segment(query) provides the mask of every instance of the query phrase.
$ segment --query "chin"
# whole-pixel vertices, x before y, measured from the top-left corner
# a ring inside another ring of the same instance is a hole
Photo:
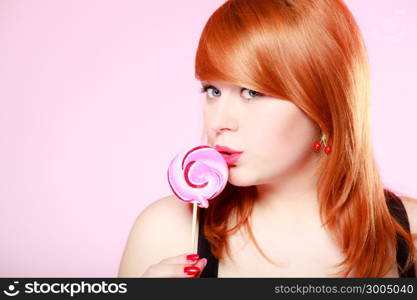
[[[229,177],[228,182],[233,185],[235,186],[242,187],[252,186],[252,185],[256,184],[253,178],[247,175],[249,174],[245,172],[238,172],[236,168],[238,167],[232,167],[230,168],[229,169]]]

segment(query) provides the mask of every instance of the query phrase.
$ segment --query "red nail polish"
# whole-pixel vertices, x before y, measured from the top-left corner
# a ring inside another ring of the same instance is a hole
[[[198,267],[192,266],[186,266],[188,267],[184,267],[184,273],[186,273],[188,275],[194,275],[201,271],[200,270]]]
[[[188,261],[195,262],[197,259],[198,261],[199,255],[197,254],[189,254],[191,255],[187,255],[186,258]]]

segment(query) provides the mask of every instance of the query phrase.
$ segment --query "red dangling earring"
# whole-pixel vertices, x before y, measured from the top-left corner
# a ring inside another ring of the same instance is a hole
[[[317,140],[314,144],[314,149],[317,153],[319,151],[321,147],[321,143],[318,141]]]
[[[321,141],[315,141],[314,144],[313,149],[317,152],[319,151],[321,147],[321,143],[323,143],[325,145],[324,152],[327,154],[329,154],[331,150],[331,148],[330,146],[326,144],[326,137],[324,134],[321,139]]]

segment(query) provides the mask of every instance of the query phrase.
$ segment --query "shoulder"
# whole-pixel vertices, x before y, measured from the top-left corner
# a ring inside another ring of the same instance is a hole
[[[146,207],[141,211],[133,222],[123,254],[119,269],[118,277],[140,277],[150,265],[158,263],[165,258],[179,255],[190,251],[192,212],[192,205],[184,202],[179,199],[174,195],[170,195],[153,202]]]
[[[414,238],[414,244],[417,250],[417,199],[406,196],[399,196],[399,197],[402,201],[406,210],[410,226],[410,231],[412,234]],[[415,271],[417,275],[417,252],[414,260],[415,266]]]
[[[152,225],[160,227],[166,227],[166,225],[174,225],[170,222],[175,221],[177,225],[180,225],[186,223],[191,219],[192,215],[192,205],[180,200],[174,195],[169,195],[151,203],[136,217],[135,223],[143,223],[147,225]]]

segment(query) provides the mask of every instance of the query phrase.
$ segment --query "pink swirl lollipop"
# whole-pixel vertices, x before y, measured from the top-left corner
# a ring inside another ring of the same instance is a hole
[[[209,146],[202,145],[188,149],[181,153],[177,154],[171,162],[168,169],[168,182],[175,195],[180,199],[186,202],[196,202],[200,208],[208,208],[208,201],[214,198],[221,193],[227,184],[228,176],[228,166],[222,155],[215,149]]]
[[[228,180],[228,166],[222,155],[216,149],[203,145],[188,149],[181,153],[177,154],[171,162],[168,169],[168,181],[172,190],[177,197],[183,201],[193,203],[193,213],[191,239],[191,253],[195,253],[196,244],[195,242],[197,203],[200,208],[208,208],[208,200],[213,199],[223,191]]]

